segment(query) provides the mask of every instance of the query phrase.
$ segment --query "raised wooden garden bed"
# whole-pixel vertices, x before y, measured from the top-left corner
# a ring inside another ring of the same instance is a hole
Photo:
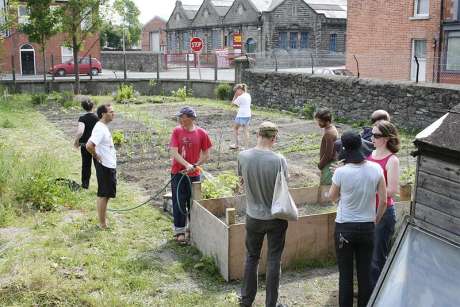
[[[235,208],[235,212],[244,212],[245,204],[245,195],[236,197],[204,200],[195,200],[191,212],[190,222],[191,242],[204,254],[214,258],[223,278],[228,281],[243,278],[245,256],[245,228],[244,219],[237,219],[235,224],[227,225],[225,216],[227,208]],[[317,214],[301,215],[298,221],[289,222],[285,247],[282,258],[282,267],[285,268],[296,263],[312,260],[319,261],[329,259],[334,256],[334,229],[335,211]],[[312,187],[310,188],[298,188],[290,190],[294,200],[299,207],[305,204],[327,204],[322,196],[330,187]],[[262,274],[265,270],[266,242],[264,242],[259,270]],[[330,211],[330,205],[324,211]],[[299,212],[306,212],[304,209]]]

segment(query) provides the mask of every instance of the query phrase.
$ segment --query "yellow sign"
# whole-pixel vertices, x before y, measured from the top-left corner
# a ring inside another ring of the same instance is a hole
[[[242,36],[239,34],[235,35],[233,37],[233,42],[236,43],[241,43],[242,39]]]

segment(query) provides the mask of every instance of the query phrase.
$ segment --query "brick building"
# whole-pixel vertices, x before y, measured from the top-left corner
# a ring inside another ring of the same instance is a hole
[[[27,35],[12,29],[6,33],[2,33],[1,46],[0,70],[7,73],[12,72],[14,60],[14,68],[16,73],[25,75],[32,74],[43,74],[43,58],[38,44],[30,42]],[[52,37],[48,42],[45,56],[47,65],[46,70],[51,66],[52,55],[55,64],[64,62],[73,58],[72,49],[65,46],[65,33],[59,33]],[[80,57],[89,56],[100,59],[100,51],[99,34],[90,36],[83,42],[83,49],[79,53]],[[26,4],[18,6],[18,23],[23,23],[27,22],[28,16]],[[6,8],[6,0],[0,0],[0,10],[3,12]]]
[[[361,77],[378,78],[390,80],[415,80],[417,76],[417,60],[418,62],[418,81],[459,83],[460,30],[459,23],[458,0],[400,0],[374,1],[348,0],[347,50],[346,63],[347,68],[355,73],[359,70]]]
[[[145,24],[142,29],[141,40],[141,47],[143,51],[149,51],[157,53],[164,53],[166,50],[166,31],[165,33],[166,25],[166,21],[156,15],[155,17]]]
[[[232,50],[233,37],[241,34],[242,52],[270,52],[275,49],[285,49],[289,54],[309,49],[317,53],[324,51],[331,52],[345,52],[346,17],[347,13],[346,0],[204,0],[199,8],[183,5],[181,1],[176,1],[176,6],[167,23],[167,53],[189,52],[188,42],[191,36],[197,36],[203,39],[205,44],[203,52],[212,52],[217,49],[226,48]]]

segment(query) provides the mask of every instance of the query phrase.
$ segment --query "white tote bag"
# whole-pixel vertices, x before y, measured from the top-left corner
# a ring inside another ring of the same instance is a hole
[[[280,169],[278,172],[276,179],[273,197],[272,202],[271,212],[272,216],[279,219],[295,221],[298,220],[298,210],[295,203],[290,194],[288,188],[288,184],[281,166],[281,159],[280,161]]]

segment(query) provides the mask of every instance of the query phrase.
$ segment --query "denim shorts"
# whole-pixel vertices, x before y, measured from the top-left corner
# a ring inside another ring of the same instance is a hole
[[[242,126],[247,126],[249,124],[251,117],[236,117],[234,121],[235,123],[236,124]]]

